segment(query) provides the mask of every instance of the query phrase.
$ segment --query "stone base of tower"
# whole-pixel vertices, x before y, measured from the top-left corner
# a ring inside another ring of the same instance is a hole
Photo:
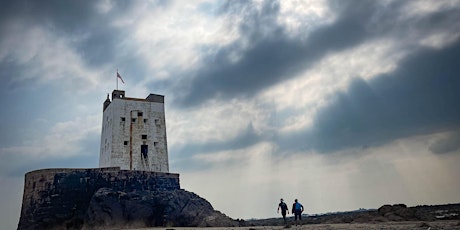
[[[95,168],[91,169],[43,169],[30,172],[25,175],[24,193],[20,220],[17,229],[109,229],[116,228],[166,226],[187,226],[191,227],[204,226],[236,226],[237,222],[213,209],[210,203],[193,193],[180,189],[179,174],[141,171],[120,170],[119,168]]]

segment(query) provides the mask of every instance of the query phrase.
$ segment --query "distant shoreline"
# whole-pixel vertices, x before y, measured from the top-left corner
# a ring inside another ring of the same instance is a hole
[[[430,205],[420,205],[412,207],[408,207],[404,204],[384,205],[377,209],[362,209],[345,212],[334,212],[323,214],[314,214],[302,215],[302,220],[299,222],[304,225],[319,224],[342,224],[375,223],[398,222],[423,221],[428,222],[447,220],[453,220],[460,221],[460,203],[454,204]],[[281,216],[276,218],[242,220],[238,220],[241,226],[283,226],[283,220]],[[294,223],[293,216],[287,217],[288,223]]]

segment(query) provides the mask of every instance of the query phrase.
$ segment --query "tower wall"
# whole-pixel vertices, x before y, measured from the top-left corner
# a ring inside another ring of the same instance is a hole
[[[147,99],[130,98],[124,97],[124,91],[113,92],[112,97],[112,101],[103,112],[103,125],[101,135],[101,143],[99,167],[119,167],[124,170],[137,170],[163,172],[169,172],[166,131],[164,104],[164,96],[151,94]]]

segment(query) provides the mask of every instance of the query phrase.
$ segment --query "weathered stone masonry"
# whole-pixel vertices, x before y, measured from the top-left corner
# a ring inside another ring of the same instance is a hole
[[[117,167],[110,168],[78,169],[43,169],[30,172],[25,175],[25,182],[22,209],[18,229],[45,229],[50,228],[65,221],[69,221],[68,225],[80,225],[83,220],[90,201],[94,193],[99,189],[105,187],[117,189],[125,191],[171,191],[180,189],[179,178],[179,174],[156,172],[121,170]]]
[[[164,103],[164,96],[160,95],[150,94],[146,99],[125,97],[125,91],[115,89],[112,93],[112,102],[108,96],[103,105],[103,114],[100,151],[99,167],[119,167],[122,169],[163,172],[169,172],[166,130],[166,123]]]

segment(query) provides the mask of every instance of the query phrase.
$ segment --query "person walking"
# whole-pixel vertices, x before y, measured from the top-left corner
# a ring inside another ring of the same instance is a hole
[[[282,198],[281,197],[277,212],[279,213],[280,209],[281,209],[281,213],[283,217],[284,222],[285,226],[287,224],[286,217],[286,211],[288,215],[289,214],[288,207],[286,203],[284,202]]]
[[[297,226],[301,219],[301,215],[304,210],[304,208],[302,204],[298,202],[298,201],[296,198],[294,204],[293,202],[292,210],[292,214],[294,214],[295,223]]]

